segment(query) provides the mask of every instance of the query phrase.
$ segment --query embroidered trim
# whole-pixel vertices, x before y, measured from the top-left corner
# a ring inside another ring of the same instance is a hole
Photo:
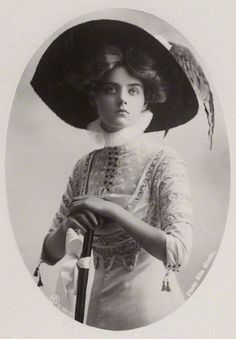
[[[168,202],[169,204],[176,201],[177,199],[179,203],[180,202],[184,200],[186,198],[190,199],[190,194],[178,192],[169,192],[171,193],[167,193],[166,196],[162,197],[162,201],[161,204],[163,205],[167,205]]]
[[[179,272],[179,270],[181,266],[181,265],[180,263],[176,264],[171,264],[169,263],[165,265],[165,269],[166,269],[168,273],[170,271]]]
[[[166,216],[162,218],[162,229],[165,230],[165,228],[174,222],[183,222],[191,224],[191,220],[192,216],[190,213],[184,212],[170,212],[169,214],[168,212]]]
[[[140,245],[128,234],[122,230],[116,232],[111,235],[99,236],[94,236],[93,250],[94,254],[94,265],[96,269],[99,265],[99,257],[102,257],[104,266],[106,272],[110,271],[112,268],[121,266],[128,271],[132,271],[135,267],[139,251],[141,250]]]
[[[132,239],[133,241],[133,239],[128,233],[123,230],[120,230],[110,235],[107,234],[103,235],[94,234],[94,238],[93,239],[94,245],[99,246],[105,246],[114,245],[114,243],[120,244],[125,241]]]
[[[85,195],[87,190],[87,186],[89,178],[89,173],[88,173],[90,169],[92,161],[97,150],[94,151],[90,153],[86,156],[83,170],[82,175],[81,182],[81,186],[80,193],[81,195]]]
[[[141,250],[140,246],[135,242],[134,242],[115,248],[105,248],[93,247],[94,255],[94,259],[95,268],[98,268],[100,256],[103,258],[104,267],[106,272],[108,272],[113,268],[120,267],[118,266],[123,266],[124,269],[128,271],[132,271],[133,270],[135,266],[137,261],[138,255]]]
[[[162,193],[163,189],[165,189],[163,188],[169,184],[167,183],[173,181],[173,178],[186,178],[185,174],[181,173],[176,173],[174,174],[170,175],[172,176],[167,176],[163,179],[162,180],[159,186],[159,192]]]

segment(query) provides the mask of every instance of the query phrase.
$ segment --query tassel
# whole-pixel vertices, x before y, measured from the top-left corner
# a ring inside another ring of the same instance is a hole
[[[165,275],[164,278],[162,286],[162,291],[172,292],[171,291],[171,290],[169,282],[168,277],[170,273],[170,271],[168,270]]]
[[[38,277],[39,267],[38,265],[35,270],[33,275],[34,277]]]
[[[39,287],[43,286],[42,279],[41,280],[41,276],[39,273],[39,280],[37,286]]]
[[[39,277],[38,283],[37,286],[42,287],[40,286],[44,286],[43,285],[40,272],[40,266],[42,262],[41,258],[39,261],[39,263],[34,272],[33,276],[35,277]]]
[[[163,279],[162,288],[161,290],[163,291],[166,291],[165,281]]]
[[[166,285],[166,291],[170,292],[171,290],[168,279]]]

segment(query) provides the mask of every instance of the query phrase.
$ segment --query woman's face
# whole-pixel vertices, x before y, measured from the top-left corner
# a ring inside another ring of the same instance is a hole
[[[146,108],[143,85],[140,80],[130,75],[123,66],[118,66],[106,73],[99,86],[95,94],[95,102],[98,114],[101,120],[101,124],[104,129],[109,132],[114,132],[134,124]]]

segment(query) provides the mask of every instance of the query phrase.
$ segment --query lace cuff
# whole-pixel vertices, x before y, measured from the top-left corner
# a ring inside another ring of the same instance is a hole
[[[187,224],[182,224],[182,225],[178,227],[181,227],[181,232],[178,232],[178,230],[176,230],[172,233],[171,234],[167,234],[166,245],[166,259],[165,268],[168,270],[174,271],[178,271],[188,263],[190,250],[192,246],[192,229],[191,225]],[[184,232],[184,236],[183,238],[183,234]]]

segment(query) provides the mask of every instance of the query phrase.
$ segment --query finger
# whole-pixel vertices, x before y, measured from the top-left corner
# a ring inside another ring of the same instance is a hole
[[[72,202],[72,207],[70,209],[69,215],[75,214],[80,212],[84,206],[84,203],[82,202],[74,202],[73,204]]]
[[[79,196],[74,197],[72,201],[74,202],[75,201],[79,201],[84,200],[88,198],[88,195],[86,194],[87,195]]]
[[[84,209],[82,212],[88,219],[93,225],[94,227],[98,226],[98,219],[93,212],[87,209]]]
[[[73,213],[79,212],[79,210],[86,209],[87,209],[91,210],[90,206],[93,206],[94,202],[91,205],[91,200],[90,203],[86,197],[85,199],[77,200],[76,200],[72,202],[72,206],[70,210],[71,215]]]
[[[75,218],[71,216],[70,218],[69,216],[69,218],[71,222],[70,227],[76,231],[78,232],[79,231],[83,234],[81,235],[85,235],[85,234],[87,231]]]
[[[90,221],[85,214],[81,213],[80,213],[76,215],[75,216],[76,220],[84,227],[85,227],[86,230],[94,231],[95,229],[95,227]]]

